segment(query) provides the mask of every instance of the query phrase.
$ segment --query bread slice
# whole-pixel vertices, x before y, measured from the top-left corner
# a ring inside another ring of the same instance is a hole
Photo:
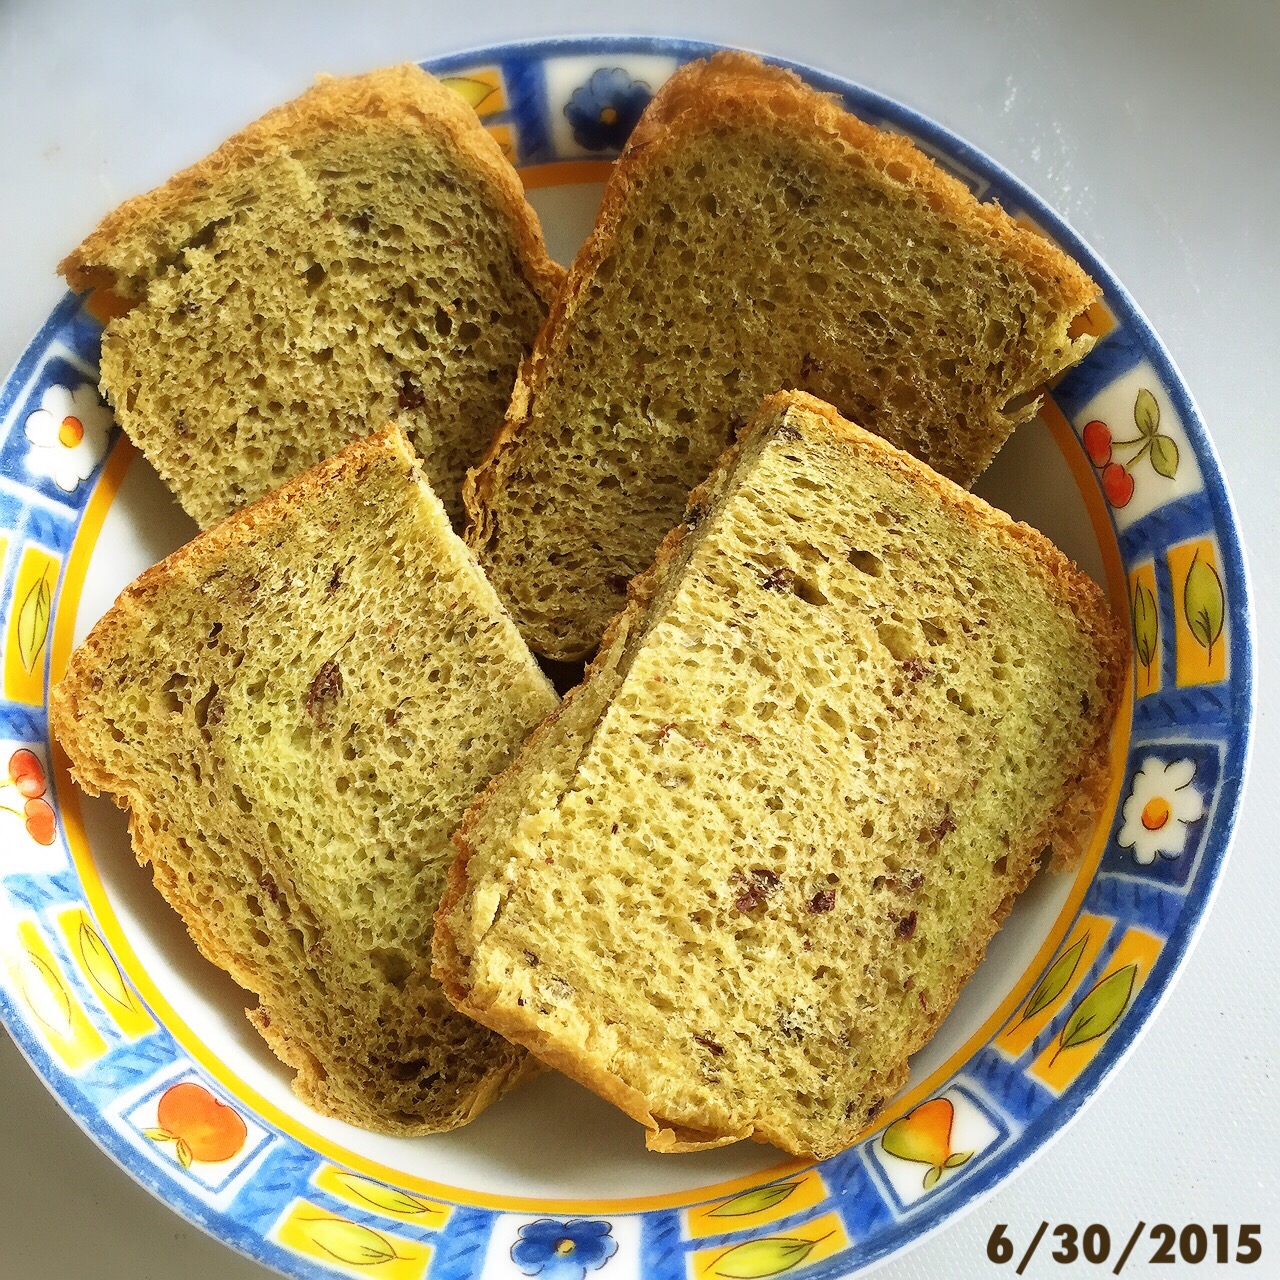
[[[1093,282],[1064,254],[990,204],[981,204],[904,138],[867,126],[793,75],[743,53],[722,53],[679,70],[652,101],[608,182],[599,217],[519,379],[504,429],[466,487],[471,542],[533,650],[562,661],[593,653],[632,576],[648,564],[696,484],[764,397],[780,389],[804,388],[966,486],[984,469],[1015,425],[1033,415],[1040,383],[1085,354],[1091,340],[1069,337],[1069,324],[1099,293]]]
[[[462,475],[484,453],[506,406],[516,374],[564,274],[547,256],[539,224],[500,148],[461,99],[416,66],[406,64],[347,79],[324,78],[304,95],[253,123],[200,163],[115,210],[59,267],[75,290],[104,286],[133,307],[107,325],[102,345],[101,386],[119,421],[200,526],[206,527],[394,417],[405,427],[452,519],[460,521]]]
[[[260,999],[250,1019],[280,1058],[296,1070],[295,1091],[314,1109],[369,1129],[409,1136],[464,1124],[530,1068],[525,1053],[452,1011],[429,972],[432,919],[452,853],[450,835],[466,806],[558,701],[419,472],[405,436],[390,427],[347,448],[171,555],[128,588],[80,646],[51,698],[52,730],[70,758],[73,776],[90,793],[108,792],[128,810],[135,851],[204,954]]]
[[[666,539],[652,568],[636,580],[587,677],[466,815],[435,932],[435,971],[457,1007],[593,1089],[648,1127],[650,1147],[674,1152],[751,1137],[822,1158],[850,1143],[907,1076],[907,1057],[932,1035],[1050,844],[1061,858],[1078,852],[1104,800],[1109,738],[1126,667],[1126,636],[1095,586],[1044,539],[807,395],[793,393],[770,398],[753,427],[691,499],[685,523]]]

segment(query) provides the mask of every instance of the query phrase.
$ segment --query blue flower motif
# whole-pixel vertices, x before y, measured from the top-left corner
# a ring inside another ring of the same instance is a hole
[[[611,1235],[611,1223],[599,1220],[575,1220],[569,1221],[542,1219],[520,1227],[519,1238],[510,1250],[512,1259],[527,1276],[542,1276],[546,1280],[584,1280],[588,1270],[601,1268],[617,1251],[617,1243]]]
[[[596,70],[583,85],[574,91],[564,109],[578,144],[589,150],[620,150],[641,116],[652,95],[647,84],[632,79],[622,68],[614,68]]]

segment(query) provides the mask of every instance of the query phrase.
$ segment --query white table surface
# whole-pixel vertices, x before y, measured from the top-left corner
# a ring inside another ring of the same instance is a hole
[[[244,122],[301,90],[318,69],[344,73],[512,37],[615,30],[686,35],[742,44],[822,66],[903,100],[958,132],[1018,174],[1070,220],[1130,288],[1181,366],[1215,439],[1242,520],[1256,603],[1260,700],[1251,779],[1233,853],[1199,944],[1163,1009],[1119,1073],[1050,1151],[971,1214],[878,1272],[888,1280],[941,1276],[956,1280],[1013,1273],[987,1262],[984,1243],[998,1221],[1024,1241],[1042,1220],[1105,1224],[1125,1237],[1135,1221],[1263,1223],[1264,1261],[1245,1274],[1280,1276],[1280,1009],[1277,946],[1280,735],[1269,677],[1278,655],[1280,275],[1275,229],[1280,203],[1280,5],[1142,0],[873,2],[647,0],[631,7],[544,0],[539,3],[219,0],[200,6],[137,0],[0,0],[0,366],[9,367],[64,291],[52,268],[106,210],[200,156]],[[0,1033],[0,1279],[248,1280],[270,1274],[184,1223],[120,1172],[70,1121]],[[1243,1268],[1139,1266],[1136,1254],[1125,1275],[1210,1274]],[[1109,1268],[1056,1265],[1042,1251],[1028,1275],[1109,1274]]]

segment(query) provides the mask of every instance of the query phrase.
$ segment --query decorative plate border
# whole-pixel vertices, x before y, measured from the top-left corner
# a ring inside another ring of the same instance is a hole
[[[1055,385],[1047,418],[1100,522],[1113,597],[1126,601],[1135,631],[1132,724],[1115,769],[1116,816],[1089,856],[1059,926],[976,1051],[900,1101],[880,1131],[816,1167],[793,1161],[759,1178],[683,1195],[601,1205],[487,1200],[441,1187],[392,1186],[356,1161],[328,1158],[240,1100],[178,1043],[109,947],[72,853],[79,833],[77,806],[49,741],[45,701],[51,671],[62,668],[88,555],[72,553],[78,536],[90,546],[131,455],[94,394],[100,327],[90,301],[67,295],[0,387],[0,602],[0,819],[10,827],[0,868],[0,1015],[33,1067],[82,1127],[140,1183],[209,1233],[290,1276],[452,1280],[530,1276],[577,1280],[608,1266],[608,1280],[714,1280],[799,1274],[810,1280],[848,1275],[916,1241],[979,1200],[1058,1133],[1122,1059],[1163,998],[1207,911],[1227,852],[1247,764],[1253,705],[1252,610],[1234,513],[1211,442],[1183,381],[1147,320],[1096,255],[1033,193],[972,147],[908,108],[822,71],[795,66],[815,88],[834,93],[866,120],[906,133],[978,194],[1053,235],[1105,288],[1087,322],[1099,339],[1090,356]],[[424,62],[469,100],[531,186],[600,178],[654,87],[680,63],[715,51],[706,43],[650,37],[591,37],[489,46]]]

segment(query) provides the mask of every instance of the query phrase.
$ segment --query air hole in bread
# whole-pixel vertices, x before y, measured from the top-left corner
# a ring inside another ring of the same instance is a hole
[[[875,629],[880,642],[898,662],[904,662],[917,657],[917,647],[912,629],[904,624],[890,620],[878,622]]]
[[[880,577],[885,571],[885,566],[883,560],[873,552],[853,547],[849,552],[847,557],[850,564],[863,573],[873,577]]]

